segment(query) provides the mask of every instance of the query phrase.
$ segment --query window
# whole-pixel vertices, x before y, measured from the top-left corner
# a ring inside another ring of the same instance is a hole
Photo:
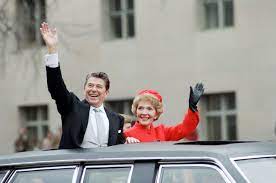
[[[200,0],[202,1],[201,5],[202,5],[203,14],[200,14],[204,17],[202,21],[203,21],[203,25],[204,29],[213,29],[225,27],[229,27],[234,25],[234,11],[233,0]]]
[[[48,106],[44,105],[40,105],[42,106],[28,106],[20,107],[19,109],[23,123],[23,126],[26,127],[28,136],[29,142],[33,148],[37,147],[39,146],[39,142],[47,135],[48,129]]]
[[[75,167],[56,167],[54,168],[47,168],[29,169],[17,170],[13,176],[12,176],[10,181],[8,182],[15,183],[48,183],[67,182],[74,182],[73,179],[75,171]]]
[[[212,94],[203,96],[202,101],[204,117],[206,122],[202,124],[208,141],[209,140],[236,140],[237,138],[237,121],[236,108],[235,93],[227,93],[223,94]]]
[[[1,183],[4,178],[5,178],[8,171],[0,171],[0,181]]]
[[[132,166],[119,166],[114,165],[113,167],[99,166],[90,167],[86,167],[85,170],[83,180],[82,182],[85,183],[91,183],[89,182],[98,183],[126,183],[130,182],[131,174],[132,170]]]
[[[131,99],[128,99],[124,100],[117,100],[109,101],[105,102],[105,105],[113,111],[119,113],[123,114],[132,115],[131,108],[133,100]]]
[[[134,6],[134,0],[104,0],[104,7],[106,7],[107,11],[105,11],[106,15],[104,15],[105,19],[104,20],[105,23],[107,23],[107,32],[105,32],[105,37],[110,40],[113,39],[130,38],[135,36],[135,27]],[[105,28],[102,30],[106,30]]]
[[[249,181],[248,182],[256,183],[261,182],[263,182],[265,176],[267,183],[271,183],[275,182],[276,176],[275,172],[276,166],[276,161],[275,157],[268,157],[266,158],[262,158],[250,159],[240,160],[236,161],[236,162],[243,173],[246,176]]]
[[[217,167],[213,165],[196,164],[192,165],[191,164],[187,164],[185,165],[161,165],[160,168],[157,180],[158,183],[166,183],[170,182],[177,183],[205,183],[209,182],[216,183],[221,183],[230,182],[224,174],[222,170],[221,170]]]
[[[41,37],[39,27],[40,29],[40,24],[44,21],[46,21],[46,7],[45,0],[17,0],[17,8],[18,34],[18,38],[23,41],[25,45],[29,43],[37,43],[40,45],[44,44]]]

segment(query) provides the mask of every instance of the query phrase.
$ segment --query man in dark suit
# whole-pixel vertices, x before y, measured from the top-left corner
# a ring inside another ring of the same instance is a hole
[[[41,25],[40,31],[48,49],[48,53],[45,57],[48,89],[52,97],[55,101],[62,120],[62,135],[59,148],[64,149],[77,148],[81,147],[86,148],[90,148],[102,146],[108,146],[126,142],[123,136],[123,127],[124,121],[123,117],[107,109],[102,105],[109,92],[110,81],[106,73],[100,72],[88,74],[84,85],[84,90],[85,98],[83,101],[79,100],[77,96],[67,90],[66,86],[63,80],[58,60],[58,54],[57,50],[58,38],[56,29],[50,28],[47,23],[43,22]]]

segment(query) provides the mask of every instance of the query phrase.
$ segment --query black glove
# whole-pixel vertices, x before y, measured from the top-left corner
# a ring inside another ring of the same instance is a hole
[[[197,83],[195,87],[193,89],[190,85],[190,91],[189,104],[189,108],[194,112],[198,111],[197,110],[197,104],[204,92],[204,88],[202,83]]]

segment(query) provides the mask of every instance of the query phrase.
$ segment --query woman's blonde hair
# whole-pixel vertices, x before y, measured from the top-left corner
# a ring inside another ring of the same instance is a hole
[[[134,98],[131,110],[134,115],[136,115],[136,113],[139,102],[143,101],[147,101],[151,102],[151,103],[155,109],[157,113],[156,115],[156,119],[154,120],[157,120],[163,112],[163,106],[162,102],[160,102],[157,98],[150,94],[146,93],[144,93],[146,94],[138,95]]]

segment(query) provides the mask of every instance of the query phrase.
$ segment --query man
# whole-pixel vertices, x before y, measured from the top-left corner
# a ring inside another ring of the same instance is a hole
[[[123,136],[123,127],[124,121],[123,117],[103,107],[103,103],[109,92],[110,81],[106,73],[101,72],[88,74],[84,86],[84,91],[85,99],[81,101],[72,93],[68,91],[62,77],[60,67],[58,61],[58,54],[57,50],[58,40],[57,30],[50,28],[47,23],[43,22],[40,29],[43,38],[46,44],[48,50],[48,54],[45,58],[48,89],[52,97],[56,102],[57,108],[62,120],[62,135],[59,148],[61,149],[80,148],[78,147],[86,148],[90,148],[102,146],[108,146],[126,142]]]

